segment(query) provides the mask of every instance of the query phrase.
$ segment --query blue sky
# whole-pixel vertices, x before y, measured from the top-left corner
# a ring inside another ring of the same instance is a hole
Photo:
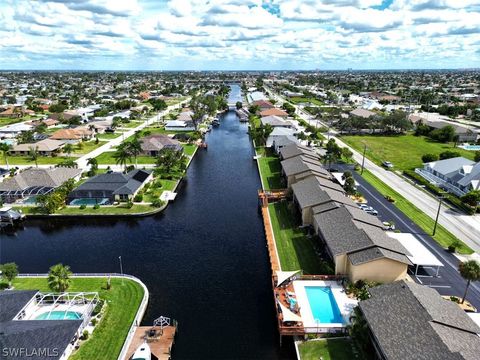
[[[480,0],[167,0],[3,0],[0,5],[0,69],[80,69],[145,70],[281,70],[340,69],[463,68],[480,67]]]

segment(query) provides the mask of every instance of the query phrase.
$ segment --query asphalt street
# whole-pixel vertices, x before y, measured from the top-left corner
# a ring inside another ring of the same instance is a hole
[[[414,223],[391,203],[386,200],[378,191],[361,177],[358,173],[351,171],[358,185],[358,190],[367,200],[369,205],[378,211],[378,218],[382,221],[393,222],[397,230],[406,233],[410,233],[416,236],[428,250],[433,253],[444,266],[440,269],[438,277],[424,276],[425,275],[435,275],[435,270],[431,269],[425,269],[426,273],[419,272],[419,277],[410,272],[411,277],[417,282],[434,288],[442,295],[451,295],[462,296],[465,290],[466,282],[461,276],[458,271],[459,260],[455,256],[444,249],[419,227]],[[475,283],[471,283],[467,298],[477,309],[480,309],[480,287]],[[350,170],[351,166],[338,164],[331,166],[341,171]]]

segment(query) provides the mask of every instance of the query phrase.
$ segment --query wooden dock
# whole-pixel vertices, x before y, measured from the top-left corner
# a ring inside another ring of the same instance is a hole
[[[159,360],[170,360],[172,348],[177,330],[176,326],[164,326],[162,335],[160,335],[160,327],[155,327],[158,335],[154,337],[147,337],[147,335],[152,328],[152,326],[140,326],[137,327],[127,353],[125,360],[129,360],[141,344],[145,342],[145,339],[151,350],[153,360],[155,356]]]

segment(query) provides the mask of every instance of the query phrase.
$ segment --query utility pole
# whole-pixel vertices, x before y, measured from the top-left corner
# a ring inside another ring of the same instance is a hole
[[[362,161],[361,172],[360,174],[362,175],[364,170],[364,165],[366,152],[367,148],[366,144],[364,144],[364,148]]]
[[[437,225],[440,213],[443,197],[439,197],[439,204],[438,208],[434,225],[432,236],[435,236]]]
[[[117,257],[119,258],[120,270],[120,271],[122,278],[122,284],[124,280],[123,279],[123,269],[122,262],[122,258],[121,256]]]

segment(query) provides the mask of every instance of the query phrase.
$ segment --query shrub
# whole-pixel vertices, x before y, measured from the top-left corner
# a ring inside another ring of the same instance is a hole
[[[422,157],[422,162],[425,163],[432,162],[438,160],[438,155],[434,154],[424,154]]]
[[[129,209],[131,209],[133,206],[134,205],[132,201],[128,201],[126,204],[126,207]]]
[[[95,204],[93,207],[93,209],[97,210],[98,208],[99,210],[100,206],[99,204]]]
[[[98,321],[96,318],[92,318],[91,321],[92,325],[95,326],[96,326],[96,325]]]
[[[87,205],[83,204],[81,205],[80,205],[79,209],[82,210],[86,208],[86,206]]]
[[[474,161],[476,162],[480,162],[480,151],[476,151],[474,157]]]
[[[153,199],[152,205],[153,207],[157,207],[158,208],[163,206],[164,204],[164,202],[163,201],[159,199],[155,199],[154,201]]]
[[[87,340],[89,336],[89,332],[86,330],[84,330],[81,336],[82,341],[83,340]]]
[[[135,202],[142,202],[143,200],[143,195],[141,194],[137,194],[136,196],[135,194],[134,201]]]
[[[100,313],[104,304],[104,300],[102,299],[100,299],[96,305],[92,313],[92,316],[95,316]]]
[[[460,154],[459,152],[447,150],[448,151],[441,152],[439,156],[441,160],[443,160],[458,157],[460,156]]]

